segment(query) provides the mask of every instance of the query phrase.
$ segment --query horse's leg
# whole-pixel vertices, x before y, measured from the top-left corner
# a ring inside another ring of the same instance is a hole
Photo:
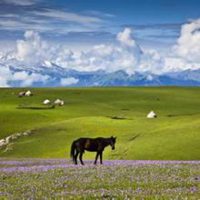
[[[74,156],[74,163],[77,165],[78,164],[77,159],[79,153],[78,150]]]
[[[98,158],[99,154],[99,152],[97,152],[95,159],[94,165],[95,164],[96,166]]]
[[[100,164],[104,164],[102,162],[103,152],[101,150],[100,155]]]
[[[82,165],[84,165],[82,158],[83,154],[83,152],[80,152],[79,158]]]

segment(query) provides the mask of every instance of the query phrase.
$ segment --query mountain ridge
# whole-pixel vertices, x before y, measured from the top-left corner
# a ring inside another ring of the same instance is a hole
[[[39,74],[43,76],[48,76],[48,80],[44,82],[33,82],[31,86],[43,87],[54,86],[72,86],[76,87],[105,86],[174,86],[200,86],[200,69],[194,70],[186,70],[174,72],[170,72],[158,75],[154,74],[150,72],[136,72],[133,74],[129,74],[122,70],[120,70],[113,72],[108,72],[101,70],[86,72],[88,71],[79,71],[72,69],[66,69],[59,66],[55,64],[51,63],[51,67],[44,65],[46,64],[36,67],[18,66],[8,65],[10,71],[14,73],[19,72],[25,72],[30,75],[34,73]],[[77,80],[76,82],[68,85],[62,85],[61,82],[62,79],[68,79],[73,78]],[[20,81],[10,81],[10,86],[20,86]]]

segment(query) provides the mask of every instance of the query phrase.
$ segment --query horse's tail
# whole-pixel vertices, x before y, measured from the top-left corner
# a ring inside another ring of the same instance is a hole
[[[75,157],[74,159],[76,147],[75,142],[74,140],[71,146],[70,156],[74,162]]]

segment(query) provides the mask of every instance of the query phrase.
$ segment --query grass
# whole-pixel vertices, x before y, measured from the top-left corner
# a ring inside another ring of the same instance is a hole
[[[17,95],[21,89],[13,88],[0,89],[0,138],[3,138],[14,133],[31,129],[34,134],[14,141],[12,150],[8,151],[0,150],[0,157],[16,158],[69,158],[69,149],[72,142],[75,138],[86,136],[90,137],[103,136],[107,137],[113,135],[117,136],[116,151],[111,151],[109,147],[105,151],[104,155],[105,159],[128,159],[151,160],[200,160],[200,150],[199,146],[200,142],[200,88],[188,88],[166,87],[144,88],[139,88],[55,88],[34,88],[30,90],[35,94],[31,97],[18,98]],[[41,104],[43,100],[46,99],[54,100],[58,98],[65,100],[65,105],[62,107],[57,107],[53,109],[47,109]],[[150,110],[154,110],[158,115],[158,119],[147,119],[146,116]],[[95,155],[87,152],[84,156],[84,159],[93,159]],[[19,109],[20,105],[24,109]]]

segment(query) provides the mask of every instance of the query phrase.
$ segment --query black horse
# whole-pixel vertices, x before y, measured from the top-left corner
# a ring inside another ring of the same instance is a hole
[[[73,160],[74,164],[77,164],[77,158],[79,154],[79,158],[82,165],[84,165],[83,160],[82,162],[82,157],[85,150],[93,152],[97,152],[95,159],[94,164],[97,164],[98,157],[100,156],[100,162],[102,165],[102,156],[105,146],[106,148],[109,144],[111,147],[113,151],[115,148],[116,137],[113,137],[113,136],[109,138],[97,137],[99,138],[80,138],[74,141],[73,142],[71,146],[71,157]]]

